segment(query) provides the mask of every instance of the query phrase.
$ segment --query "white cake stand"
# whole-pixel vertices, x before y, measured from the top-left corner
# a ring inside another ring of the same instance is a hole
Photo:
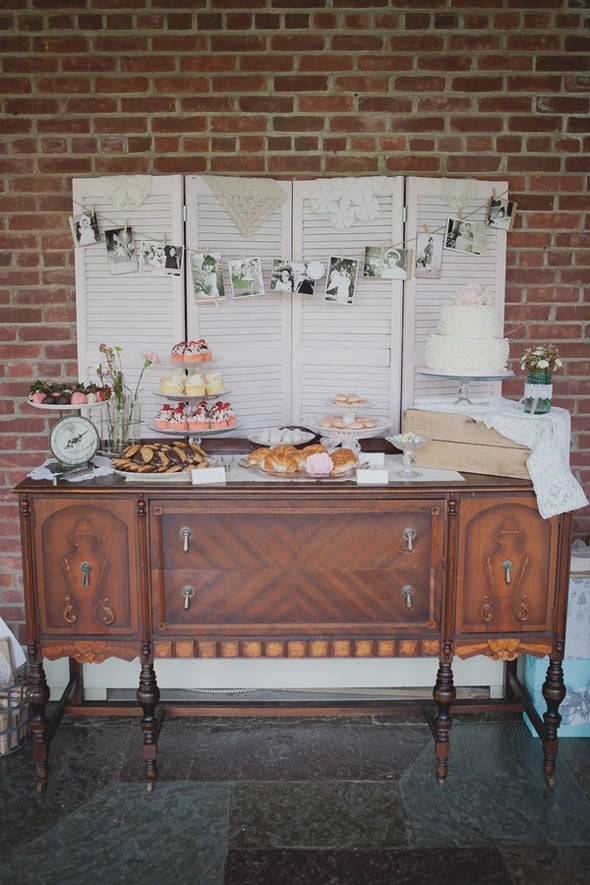
[[[486,381],[503,380],[514,376],[513,371],[505,371],[496,373],[484,372],[467,372],[463,373],[451,372],[445,372],[424,367],[416,369],[419,374],[453,380],[459,381],[458,393],[458,397],[453,404],[464,403],[473,404],[470,397],[471,391],[470,386],[470,382],[475,381]]]

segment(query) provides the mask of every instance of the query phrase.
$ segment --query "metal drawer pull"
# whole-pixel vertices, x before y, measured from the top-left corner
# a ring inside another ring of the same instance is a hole
[[[187,527],[182,527],[179,532],[180,537],[183,541],[183,552],[188,554],[189,548],[189,542],[192,535],[192,530]]]
[[[512,578],[512,574],[511,574],[513,567],[513,562],[507,559],[502,562],[502,568],[505,572],[505,582],[507,585],[511,584]]]
[[[406,540],[407,544],[407,551],[412,552],[414,548],[413,546],[413,542],[416,536],[416,529],[412,527],[405,527],[402,533],[402,537]]]
[[[190,601],[195,595],[195,589],[190,585],[186,585],[181,588],[181,593],[184,598],[184,610],[188,610],[190,605]]]
[[[90,563],[85,561],[80,566],[80,570],[82,573],[82,577],[81,584],[82,588],[87,588],[89,585],[89,577],[92,567]]]
[[[414,592],[413,586],[409,585],[405,585],[401,588],[401,592],[405,599],[405,604],[407,609],[412,609],[412,603],[411,598]]]

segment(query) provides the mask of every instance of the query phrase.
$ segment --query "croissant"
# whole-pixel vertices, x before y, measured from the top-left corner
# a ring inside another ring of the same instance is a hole
[[[354,452],[347,448],[341,448],[335,450],[331,455],[333,463],[332,475],[336,475],[344,473],[359,465],[358,459]]]

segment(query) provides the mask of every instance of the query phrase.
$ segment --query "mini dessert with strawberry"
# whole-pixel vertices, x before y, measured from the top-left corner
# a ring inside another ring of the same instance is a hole
[[[188,341],[184,359],[189,362],[208,362],[212,360],[212,355],[206,339],[200,338],[201,339]]]
[[[208,406],[206,401],[201,401],[196,407],[192,413],[189,423],[190,424],[189,429],[192,431],[204,431],[209,430],[209,415]]]
[[[168,404],[164,404],[155,416],[155,427],[159,430],[169,430],[173,412],[172,407]]]
[[[107,386],[100,387],[95,384],[86,384],[79,382],[74,384],[37,380],[30,386],[28,400],[35,405],[69,405],[80,406],[103,401],[109,398],[112,390]]]

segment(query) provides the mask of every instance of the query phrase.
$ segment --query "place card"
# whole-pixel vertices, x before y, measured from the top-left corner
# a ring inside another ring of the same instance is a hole
[[[370,468],[366,469],[357,470],[357,484],[362,485],[372,485],[381,484],[387,485],[389,481],[389,476],[387,468]]]
[[[210,467],[199,469],[194,469],[191,471],[192,485],[199,485],[219,483],[226,484],[226,472],[225,467],[221,466]]]

